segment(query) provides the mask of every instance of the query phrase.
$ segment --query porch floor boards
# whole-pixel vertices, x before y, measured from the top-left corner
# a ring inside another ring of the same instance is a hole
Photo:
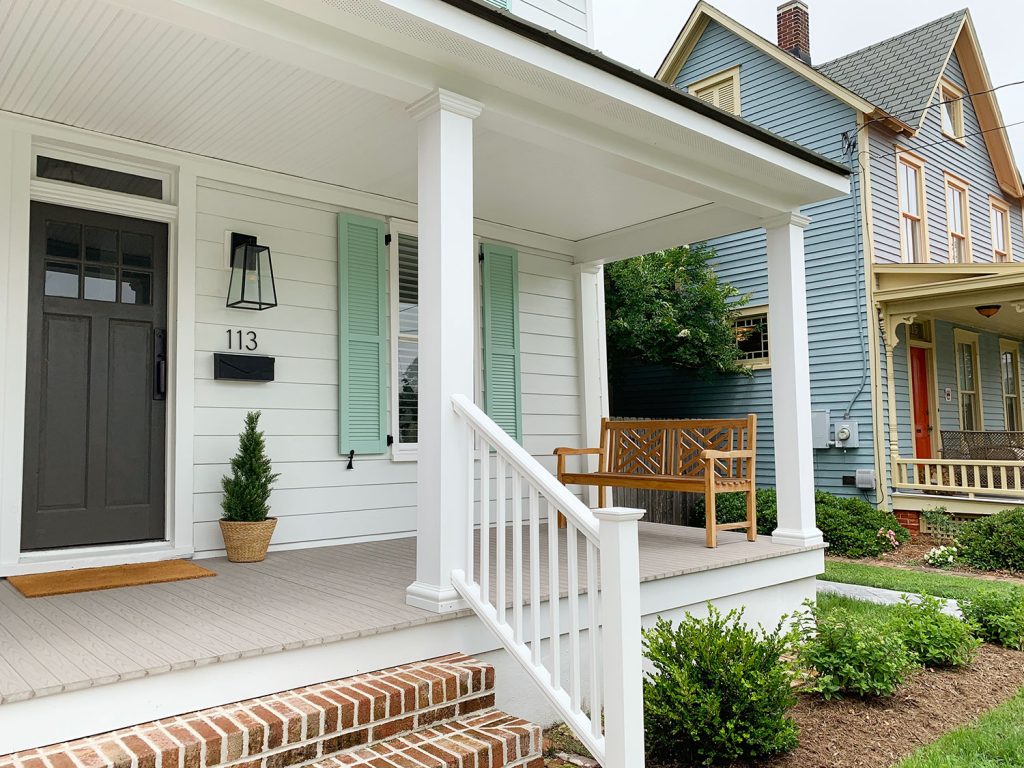
[[[386,632],[463,616],[469,611],[439,615],[406,605],[405,590],[415,577],[415,537],[392,540],[270,553],[262,564],[230,564],[223,557],[200,561],[219,575],[213,578],[32,599],[23,598],[5,579],[0,584],[0,704],[186,668]],[[772,542],[769,536],[750,544],[741,533],[721,533],[719,549],[704,548],[704,530],[641,522],[640,527],[641,581],[649,581],[787,555],[802,550]],[[547,598],[547,531],[541,526],[542,597]],[[560,536],[561,571],[565,590],[565,531]],[[528,529],[523,528],[524,558],[529,562]],[[511,563],[511,535],[506,535],[507,563]],[[581,585],[585,585],[585,558],[580,557]]]

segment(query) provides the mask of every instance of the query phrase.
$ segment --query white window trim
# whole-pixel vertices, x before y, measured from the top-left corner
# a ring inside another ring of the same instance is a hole
[[[127,202],[132,201],[150,205],[162,203],[169,204],[177,200],[176,175],[173,169],[160,167],[154,163],[147,163],[115,157],[100,152],[82,148],[73,148],[38,142],[33,144],[31,163],[31,180],[35,185],[75,191],[84,190],[104,196],[111,196]],[[159,180],[162,185],[162,199],[150,198],[40,177],[37,174],[39,156],[47,157]]]
[[[765,324],[768,332],[769,340],[771,337],[771,331],[769,305],[744,306],[735,313],[735,320],[739,320],[750,317],[760,315],[765,315]],[[743,360],[738,360],[739,364],[752,370],[761,370],[771,368],[770,350],[768,354],[762,358]]]
[[[947,225],[948,263],[953,264],[953,244],[954,234],[950,224],[949,193],[950,188],[954,188],[961,192],[963,201],[963,209],[962,213],[964,228],[963,232],[965,261],[962,263],[973,263],[972,243],[970,223],[970,187],[968,182],[946,171],[944,175],[944,185]]]
[[[1009,263],[1013,261],[1012,242],[1012,230],[1009,204],[993,195],[989,197],[989,218],[990,234],[992,241],[992,255],[993,263]],[[996,232],[993,219],[993,214],[997,209],[1003,214],[1005,251],[1001,252],[996,250]]]
[[[930,263],[930,257],[925,187],[925,163],[924,159],[897,146],[896,169],[898,221],[901,251],[901,261],[905,263]],[[903,185],[901,169],[902,163],[917,169],[917,195],[919,212],[918,221],[918,226],[920,230],[920,260],[908,259],[907,245],[905,241],[903,221],[905,217],[913,217],[913,214],[905,213],[902,204],[902,189]]]
[[[390,235],[388,281],[390,366],[389,371],[389,430],[393,440],[390,450],[392,462],[416,461],[418,454],[418,443],[400,443],[399,416],[398,358],[399,352],[399,235],[418,237],[418,225],[414,222],[390,218],[388,231]]]
[[[1024,424],[1024,407],[1022,407],[1021,372],[1020,343],[1011,339],[1001,338],[999,344],[1000,363],[999,368],[1001,386],[1003,399],[1004,417],[1004,426],[1009,432],[1009,422],[1006,411],[1006,400],[1010,397],[1014,398],[1016,406],[1018,425]],[[1002,356],[1007,353],[1011,353],[1016,361],[1014,369],[1017,389],[1012,395],[1007,393],[1002,368]]]
[[[732,81],[734,93],[734,108],[731,112],[738,116],[742,113],[740,83],[740,66],[737,65],[694,82],[686,86],[687,93],[697,98],[696,92],[708,88],[717,88],[728,81]],[[709,102],[716,106],[720,106],[713,102]]]
[[[952,133],[946,132],[941,111],[939,116],[940,124],[940,130],[943,136],[951,139],[962,146],[966,145],[965,128],[964,91],[949,80],[942,78],[940,82],[939,97],[940,104],[949,101],[957,102],[954,110],[955,118]]]
[[[975,389],[970,391],[975,395],[976,409],[976,427],[982,428],[974,431],[984,431],[984,419],[983,386],[980,367],[980,355],[979,334],[958,328],[954,332],[954,356],[956,372],[958,411],[958,419],[961,430],[965,430],[963,422],[963,391],[960,379],[960,364],[958,356],[958,348],[960,344],[970,345],[973,349],[972,361],[974,368]]]

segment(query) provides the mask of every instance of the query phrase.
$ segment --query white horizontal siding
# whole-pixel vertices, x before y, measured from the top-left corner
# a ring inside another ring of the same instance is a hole
[[[280,476],[271,501],[274,515],[279,518],[275,546],[412,534],[415,530],[416,463],[392,461],[389,456],[357,457],[352,471],[337,450],[337,299],[336,208],[313,201],[290,200],[275,194],[217,186],[199,187],[197,224],[194,479],[194,533],[197,553],[220,550],[220,482],[237,447],[237,437],[246,411],[260,409],[269,453]],[[570,257],[519,246],[520,321],[524,446],[550,469],[554,469],[552,451],[556,446],[581,444],[581,414],[576,324],[576,290]],[[229,278],[225,242],[231,230],[255,235],[272,250],[279,306],[264,312],[233,311],[224,307]],[[276,358],[275,382],[265,383],[214,381],[212,353],[228,351],[228,329],[256,330],[259,346],[255,353]]]
[[[587,44],[589,40],[588,0],[508,0],[507,7],[513,13],[544,28],[552,30],[575,41]]]

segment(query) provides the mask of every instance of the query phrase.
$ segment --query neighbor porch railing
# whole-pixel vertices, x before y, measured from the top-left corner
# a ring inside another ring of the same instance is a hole
[[[592,511],[464,395],[454,395],[452,405],[466,426],[470,483],[467,492],[468,547],[465,571],[453,572],[454,587],[535,682],[565,722],[605,768],[640,768],[644,765],[638,525],[642,510],[616,509]],[[564,530],[553,524],[559,511],[567,520]],[[546,586],[549,605],[542,611],[543,591]]]
[[[1007,496],[1021,498],[1024,494],[1024,461],[994,460],[896,458],[896,469],[895,488],[899,490],[910,490],[955,495]]]

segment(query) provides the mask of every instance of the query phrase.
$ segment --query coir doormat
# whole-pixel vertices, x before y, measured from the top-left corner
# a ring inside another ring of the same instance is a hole
[[[215,576],[215,572],[199,566],[187,560],[177,559],[164,561],[70,570],[47,573],[8,577],[8,581],[25,597],[30,598],[51,596],[194,579]]]

